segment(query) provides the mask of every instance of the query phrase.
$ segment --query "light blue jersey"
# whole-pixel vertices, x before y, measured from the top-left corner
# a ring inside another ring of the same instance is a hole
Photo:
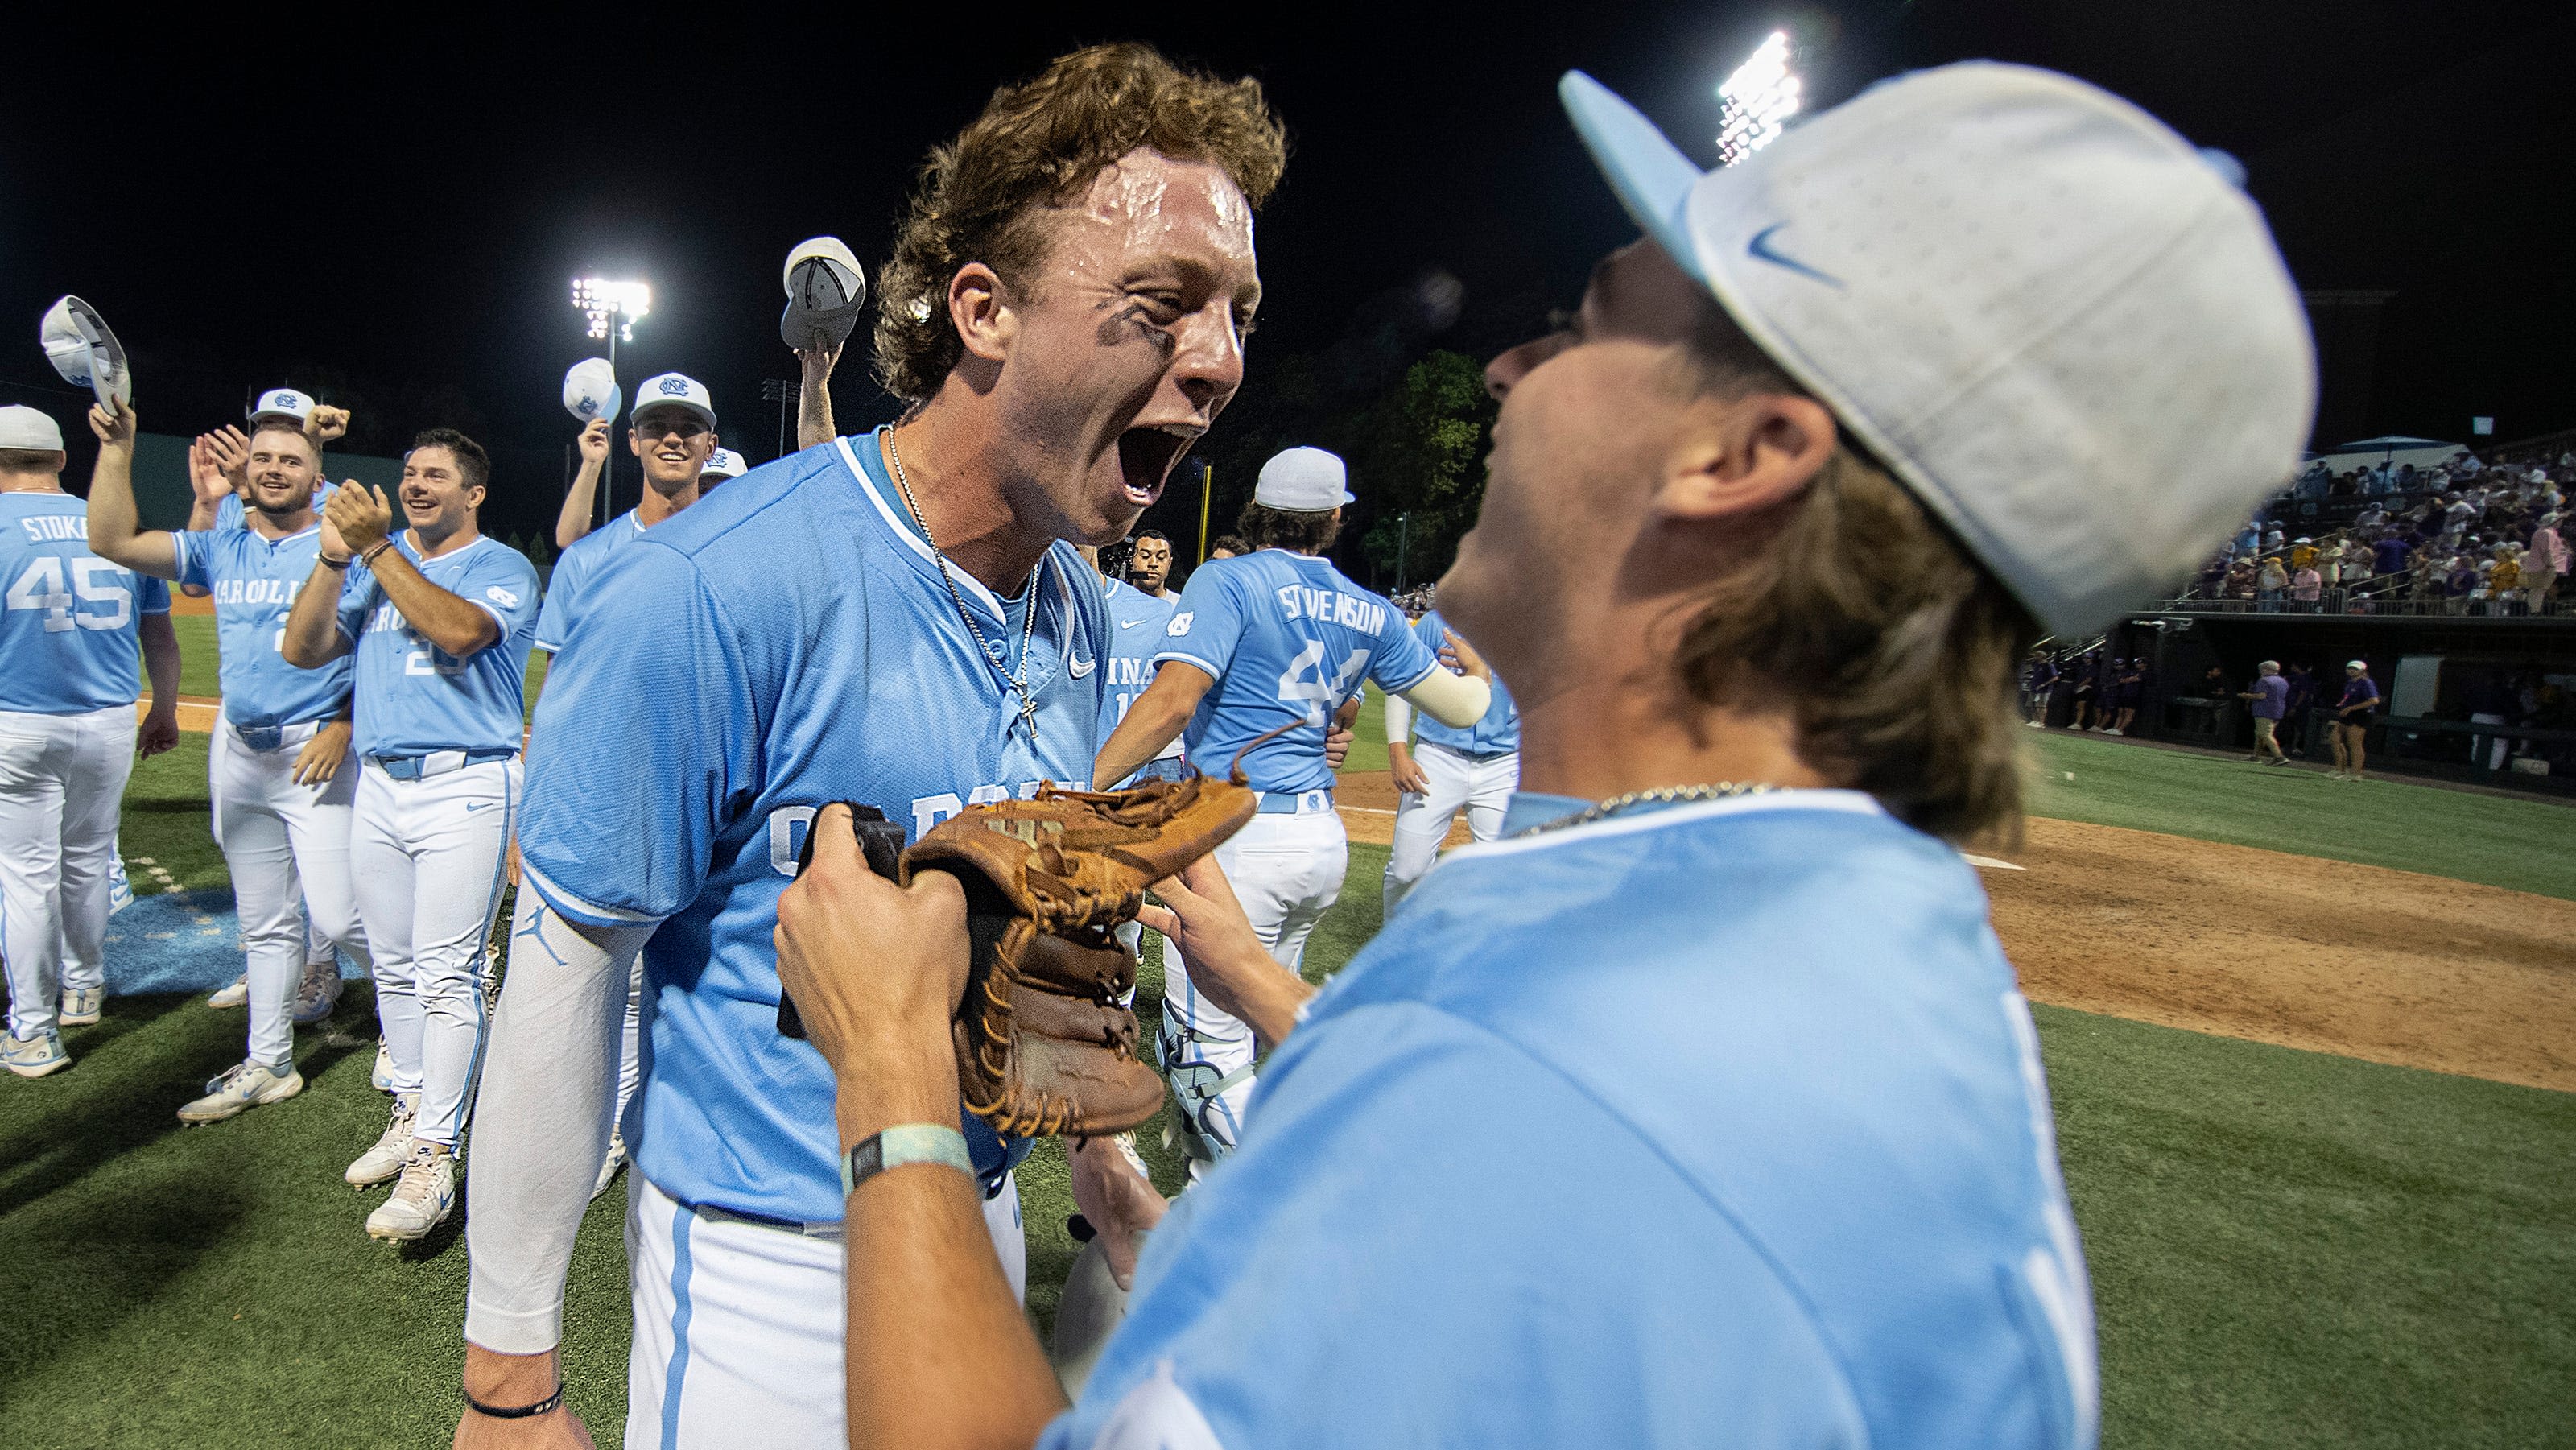
[[[1416,739],[1477,757],[1490,757],[1519,750],[1519,723],[1516,706],[1498,674],[1491,680],[1491,700],[1487,712],[1470,728],[1462,729],[1446,725],[1426,711],[1414,712]],[[1445,623],[1436,611],[1428,611],[1414,625],[1415,636],[1435,655],[1445,646]]]
[[[170,611],[168,585],[94,555],[89,551],[86,501],[61,492],[0,492],[0,663],[0,711],[46,714],[79,714],[134,703],[141,693],[139,617]]]
[[[1391,694],[1412,687],[1439,665],[1391,602],[1347,580],[1327,561],[1272,548],[1242,557],[1208,562],[1190,576],[1155,660],[1188,662],[1215,678],[1187,728],[1188,758],[1200,771],[1225,776],[1237,752],[1265,733],[1297,719],[1306,723],[1254,749],[1244,760],[1249,783],[1262,792],[1306,792],[1334,784],[1323,750],[1330,717],[1371,678]]]
[[[1854,792],[1813,791],[1673,807],[1455,851],[1322,994],[1268,1064],[1239,1150],[1175,1206],[1147,1245],[1129,1311],[1076,1405],[1039,1442],[1052,1449],[1157,1445],[1848,1446],[2080,1450],[2095,1443],[2098,1397],[2090,1287],[2058,1165],[2037,1037],[1970,866]]]
[[[570,629],[573,611],[582,603],[589,584],[614,553],[642,535],[644,529],[631,510],[581,538],[560,553],[547,580],[545,598],[536,628],[535,647],[553,653],[560,652]]]
[[[809,824],[822,805],[842,800],[873,805],[914,838],[971,803],[1032,796],[1041,781],[1082,785],[1096,753],[1108,625],[1095,572],[1067,545],[1049,551],[1020,602],[1004,601],[960,570],[954,584],[1006,672],[1017,669],[1024,611],[1036,609],[1025,682],[1037,702],[1033,736],[995,667],[981,655],[883,466],[877,434],[862,434],[754,469],[618,551],[590,586],[541,697],[520,838],[523,878],[566,918],[596,925],[660,923],[644,950],[649,1069],[628,1126],[637,1169],[674,1199],[783,1221],[832,1222],[842,1217],[832,1074],[816,1049],[778,1034],[774,924]],[[992,1177],[1019,1151],[966,1119],[979,1166]]]
[[[365,756],[407,756],[447,750],[517,751],[524,741],[524,672],[539,607],[539,582],[533,566],[522,554],[485,535],[453,553],[422,563],[405,530],[395,535],[396,546],[427,580],[491,615],[501,629],[497,641],[467,658],[454,658],[412,630],[365,564],[352,564],[339,602],[337,627],[355,646],[356,749]]]
[[[1105,742],[1155,677],[1155,653],[1165,641],[1165,631],[1177,607],[1177,600],[1153,597],[1120,580],[1104,580],[1104,592],[1110,618],[1110,645],[1105,660],[1106,678],[1099,722],[1100,739]],[[1182,742],[1176,738],[1156,759],[1179,759],[1183,753]],[[1104,789],[1121,783],[1101,782]]]
[[[275,542],[246,527],[173,533],[178,583],[208,589],[215,609],[220,658],[220,685],[226,721],[244,727],[295,725],[333,717],[350,695],[353,664],[347,655],[313,671],[288,665],[280,650],[285,622],[319,555],[320,528],[317,524]]]
[[[218,503],[213,530],[218,531],[242,530],[247,528],[246,507],[239,494],[228,494]],[[322,509],[336,486],[327,480],[317,481],[310,505],[318,518]]]

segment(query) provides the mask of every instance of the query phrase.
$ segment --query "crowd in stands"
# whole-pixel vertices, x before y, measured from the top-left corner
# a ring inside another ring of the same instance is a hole
[[[2576,484],[2576,452],[2561,454],[2555,464],[2486,465],[2465,449],[2446,463],[2420,470],[2412,464],[2331,472],[2320,460],[2242,528],[2231,544],[2206,564],[2183,597],[2241,602],[2252,612],[2366,613],[2395,604],[2411,605],[2409,612],[2485,616],[2561,613],[2560,591],[2571,562],[2563,494]],[[2349,496],[2366,500],[2350,525],[2312,535],[2289,536],[2277,517],[2301,500]]]

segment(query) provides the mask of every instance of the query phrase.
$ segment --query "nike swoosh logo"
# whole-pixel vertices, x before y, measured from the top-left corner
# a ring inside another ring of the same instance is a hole
[[[1072,661],[1069,667],[1069,673],[1074,678],[1082,678],[1091,673],[1094,667],[1093,659],[1078,657]]]
[[[1136,627],[1146,621],[1141,620],[1123,620],[1118,622],[1119,628],[1124,629]]]
[[[1773,248],[1769,239],[1790,224],[1784,222],[1772,225],[1755,234],[1747,244],[1747,255],[1839,289],[1844,285],[1840,280],[1783,254]]]
[[[468,803],[464,808],[469,812],[483,809],[489,806],[492,802],[476,802],[474,803]]]

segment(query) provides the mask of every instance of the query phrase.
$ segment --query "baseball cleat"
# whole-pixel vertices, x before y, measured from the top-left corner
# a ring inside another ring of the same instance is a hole
[[[334,960],[308,962],[291,1013],[293,1022],[299,1026],[311,1026],[326,1020],[335,1012],[341,988],[341,980],[338,962]]]
[[[207,1094],[177,1109],[178,1120],[193,1125],[214,1123],[234,1117],[250,1107],[283,1101],[302,1092],[306,1082],[291,1064],[282,1074],[266,1065],[247,1061],[235,1065],[207,1083]]]
[[[212,994],[207,1001],[208,1007],[219,1010],[238,1009],[246,1006],[248,986],[246,971],[231,983]]]
[[[45,1076],[69,1065],[70,1057],[61,1044],[58,1031],[48,1030],[32,1037],[22,1038],[12,1033],[6,1035],[4,1047],[0,1047],[0,1064],[20,1077],[33,1078]]]
[[[622,1135],[622,1128],[613,1129],[606,1156],[595,1181],[591,1197],[595,1199],[606,1191],[618,1173],[628,1161],[628,1151]]]
[[[781,317],[781,339],[795,351],[835,350],[843,346],[856,327],[867,290],[864,275],[854,254],[837,237],[823,236],[806,240],[791,251],[782,276],[789,301]]]
[[[400,1179],[390,1196],[367,1217],[365,1230],[372,1239],[410,1242],[422,1238],[451,1215],[456,1199],[453,1151],[442,1145],[415,1141],[400,1168]]]
[[[63,993],[58,1015],[59,1024],[66,1026],[90,1025],[101,1021],[105,992],[102,987],[66,989]]]
[[[361,1188],[383,1182],[401,1172],[411,1153],[413,1125],[417,1109],[417,1095],[396,1095],[388,1126],[373,1146],[349,1165],[344,1172],[344,1181]]]
[[[371,1084],[375,1090],[390,1093],[394,1090],[393,1068],[388,1045],[380,1035],[371,1071]]]

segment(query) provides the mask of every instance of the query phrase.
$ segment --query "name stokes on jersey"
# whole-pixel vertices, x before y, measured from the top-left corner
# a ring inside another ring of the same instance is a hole
[[[915,798],[911,803],[911,839],[917,841],[940,823],[961,813],[967,806],[997,803],[1011,799],[1032,800],[1045,781],[1030,780],[1013,787],[994,782],[975,786],[962,797],[950,791]],[[772,866],[780,875],[794,877],[806,832],[821,808],[803,805],[774,808],[766,819]],[[1062,783],[1063,789],[1088,790],[1087,782]]]

